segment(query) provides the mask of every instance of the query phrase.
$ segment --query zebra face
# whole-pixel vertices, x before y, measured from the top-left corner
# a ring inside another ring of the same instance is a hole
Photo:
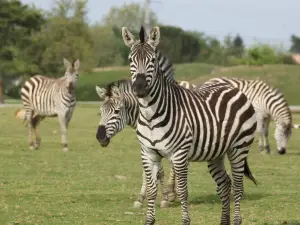
[[[66,69],[64,77],[66,78],[68,91],[71,92],[75,89],[77,80],[79,75],[79,69],[80,63],[79,59],[76,60],[71,63],[68,60],[64,59],[64,65]]]
[[[156,59],[156,48],[159,43],[160,36],[160,32],[158,27],[154,27],[150,32],[149,38],[146,38],[145,32],[142,26],[139,35],[139,40],[135,41],[133,34],[126,27],[122,27],[122,34],[124,42],[131,50],[129,55],[130,67],[133,89],[137,97],[142,98],[146,97],[149,93],[150,89],[153,84],[156,77],[157,60]]]
[[[288,140],[291,135],[292,129],[291,130],[291,125],[287,125],[283,124],[285,125],[277,125],[275,131],[275,137],[277,145],[277,149],[278,153],[282,155],[286,153],[286,148],[288,141]]]
[[[107,89],[96,86],[96,90],[100,98],[105,100],[100,108],[100,114],[101,118],[97,129],[96,138],[102,147],[107,147],[110,142],[110,140],[113,136],[124,128],[126,124],[125,112],[125,108],[123,103],[123,99],[120,93],[117,88],[112,88],[115,90],[108,91]]]

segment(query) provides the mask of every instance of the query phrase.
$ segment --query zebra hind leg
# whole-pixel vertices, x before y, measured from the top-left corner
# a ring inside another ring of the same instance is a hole
[[[177,196],[176,189],[175,184],[176,186],[175,177],[175,173],[173,167],[171,167],[167,188],[168,188],[168,198],[169,202],[171,202],[175,201]]]
[[[244,173],[245,169],[245,160],[248,154],[249,149],[248,145],[247,147],[243,147],[242,149],[235,149],[232,151],[228,152],[228,158],[230,162],[232,171],[232,185],[234,197],[234,225],[240,225],[242,222],[242,218],[240,212],[240,202],[243,196],[244,191],[243,180]]]
[[[222,204],[222,209],[221,220],[220,224],[223,225],[230,225],[230,207],[231,187],[231,180],[227,173],[225,169],[224,162],[224,157],[221,158],[213,161],[209,161],[208,164],[208,168],[211,175],[215,181],[217,185],[217,193],[219,196],[221,200]]]
[[[159,181],[161,188],[162,196],[162,200],[160,206],[162,208],[167,208],[169,203],[168,198],[168,191],[166,187],[164,185],[164,170],[162,164],[160,164],[160,168],[158,172],[157,179]]]
[[[138,198],[134,203],[133,208],[141,208],[143,204],[144,200],[146,197],[146,188],[147,184],[145,172],[143,170],[143,174],[142,185],[141,190]]]
[[[34,149],[33,138],[33,134],[32,129],[33,131],[33,125],[32,121],[33,111],[30,109],[26,109],[26,116],[28,131],[28,137],[29,149],[32,150]]]
[[[263,153],[264,149],[263,142],[264,126],[264,118],[261,116],[257,116],[257,126],[258,140],[258,144],[260,153]]]
[[[39,125],[40,121],[44,119],[44,117],[36,115],[36,116],[33,117],[32,121],[32,125],[34,130],[35,136],[35,141],[34,145],[35,149],[39,149],[41,141],[41,139],[37,131],[37,126]]]

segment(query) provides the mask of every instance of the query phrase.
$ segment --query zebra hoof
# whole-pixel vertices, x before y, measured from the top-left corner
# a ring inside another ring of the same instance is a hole
[[[141,208],[143,204],[141,202],[137,201],[135,201],[133,207],[134,208]]]
[[[68,152],[68,147],[65,147],[61,150],[64,152]]]
[[[174,192],[169,192],[168,195],[168,201],[170,202],[174,202],[176,198],[176,193]]]
[[[162,200],[160,206],[162,208],[168,208],[169,204],[169,202],[165,200]]]
[[[32,145],[30,146],[29,147],[30,150],[34,150],[36,148]]]

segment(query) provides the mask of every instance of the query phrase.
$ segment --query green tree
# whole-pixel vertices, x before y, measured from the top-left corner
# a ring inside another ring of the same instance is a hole
[[[290,51],[293,53],[298,53],[299,55],[300,51],[300,37],[297,36],[293,34],[291,37],[291,40],[292,44],[290,48]]]
[[[96,60],[93,56],[93,40],[91,35],[91,31],[86,20],[87,7],[87,1],[79,0],[72,1],[68,0],[60,0],[62,1],[57,1],[57,3],[50,13],[47,24],[44,26],[42,31],[34,37],[35,41],[39,43],[39,51],[37,57],[44,73],[48,73],[54,76],[61,76],[64,69],[62,65],[62,59],[67,58],[71,60],[79,58],[81,62],[81,70],[91,70],[96,64]]]
[[[233,40],[234,56],[237,57],[241,58],[244,54],[245,49],[244,42],[242,38],[238,33]]]
[[[140,27],[144,22],[145,15],[143,7],[141,7],[141,5],[137,3],[125,3],[120,7],[112,7],[109,11],[104,17],[103,19],[103,23],[105,26],[109,26],[113,27],[114,26],[120,29],[125,25],[126,26],[133,31],[137,31],[141,28]],[[151,10],[150,11],[149,16],[150,20],[150,24],[154,25],[157,24],[157,17],[155,13]]]
[[[1,0],[0,15],[0,76],[16,76],[24,74],[31,74],[36,72],[39,70],[37,65],[33,62],[32,55],[28,53],[31,46],[35,44],[31,37],[34,32],[39,31],[45,20],[41,12],[41,11],[23,4],[17,0]]]

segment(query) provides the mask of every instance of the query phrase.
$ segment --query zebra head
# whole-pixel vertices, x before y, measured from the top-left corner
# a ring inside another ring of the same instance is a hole
[[[122,130],[125,127],[126,123],[125,108],[123,98],[121,93],[117,86],[109,86],[106,88],[102,88],[96,85],[96,91],[100,98],[105,100],[104,101],[100,108],[100,112],[101,118],[97,130],[96,137],[102,147],[106,147],[109,143],[111,138],[118,132]]]
[[[284,154],[286,153],[286,148],[288,141],[289,137],[291,136],[292,130],[292,125],[290,124],[280,124],[276,126],[275,133],[275,138],[277,145],[277,149],[278,153],[283,155]]]
[[[159,43],[160,37],[160,32],[159,27],[155,27],[150,31],[150,35],[147,39],[144,28],[142,26],[139,35],[139,40],[135,41],[135,39],[133,35],[127,27],[122,27],[122,34],[124,42],[131,50],[129,56],[130,65],[130,69],[132,77],[132,81],[133,89],[137,97],[142,98],[147,96],[149,92],[150,88],[154,82],[158,65],[156,54],[156,48]]]
[[[67,60],[64,58],[63,62],[66,69],[64,76],[66,79],[66,81],[69,94],[70,93],[74,90],[76,86],[76,82],[78,78],[79,73],[79,69],[80,63],[79,59],[76,60],[71,63]]]

